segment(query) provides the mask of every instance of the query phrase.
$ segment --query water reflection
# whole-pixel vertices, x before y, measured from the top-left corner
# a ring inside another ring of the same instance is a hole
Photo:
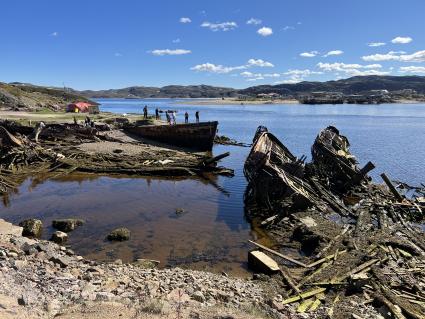
[[[160,260],[163,266],[178,266],[229,272],[241,275],[247,274],[242,266],[246,258],[246,250],[241,249],[250,237],[250,227],[242,216],[239,194],[227,191],[221,185],[222,180],[211,176],[207,179],[189,179],[131,178],[124,176],[111,177],[73,173],[67,176],[54,177],[47,175],[34,177],[27,180],[19,187],[18,192],[10,197],[10,205],[1,210],[1,217],[17,223],[26,218],[40,218],[46,227],[42,238],[48,238],[54,230],[50,226],[53,219],[62,218],[80,218],[86,221],[85,225],[71,233],[69,244],[77,253],[99,260],[113,260],[119,258],[125,261],[132,261],[138,258],[147,258]],[[105,240],[106,235],[115,227],[127,227],[132,231],[132,237],[129,242],[111,243]],[[176,209],[182,209],[185,213],[176,217]]]

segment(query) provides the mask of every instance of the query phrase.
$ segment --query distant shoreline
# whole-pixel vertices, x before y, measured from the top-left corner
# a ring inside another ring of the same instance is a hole
[[[298,100],[292,99],[284,99],[262,100],[244,100],[233,98],[228,99],[214,98],[206,98],[204,99],[190,99],[183,101],[177,101],[173,104],[196,105],[259,105],[282,104],[300,104]]]

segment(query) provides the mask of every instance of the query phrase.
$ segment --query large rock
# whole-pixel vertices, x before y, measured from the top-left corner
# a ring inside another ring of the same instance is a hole
[[[122,227],[114,230],[108,234],[107,239],[111,241],[125,241],[130,239],[130,237],[131,233],[129,229]]]
[[[68,240],[68,236],[65,232],[59,231],[57,231],[53,233],[51,237],[51,241],[52,241],[58,244],[63,244]]]
[[[69,219],[63,219],[53,220],[52,225],[52,226],[60,231],[65,232],[70,232],[74,230],[79,226],[82,226],[84,223],[84,221],[80,219],[75,219],[71,218]]]
[[[26,219],[28,220],[24,220],[18,224],[23,228],[23,230],[22,235],[28,237],[33,237],[40,238],[42,233],[43,227],[42,221],[37,219]]]

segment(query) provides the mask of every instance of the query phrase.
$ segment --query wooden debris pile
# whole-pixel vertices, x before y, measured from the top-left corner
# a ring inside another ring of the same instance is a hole
[[[200,175],[204,173],[221,174],[229,176],[233,176],[233,171],[216,165],[218,161],[229,154],[213,158],[206,154],[191,153],[156,147],[136,141],[127,141],[114,138],[101,132],[110,128],[103,125],[91,126],[85,126],[77,124],[38,124],[34,127],[21,125],[15,122],[7,121],[0,121],[0,193],[5,193],[13,189],[18,185],[30,174],[45,173],[53,173],[57,176],[75,171],[104,174],[129,174],[177,177],[183,176],[187,177]],[[83,145],[91,145],[90,150],[84,149]],[[132,152],[123,152],[124,148]]]
[[[251,152],[245,164],[245,172],[249,182],[245,198],[247,214],[254,226],[264,237],[258,242],[252,242],[257,248],[265,252],[279,263],[280,271],[272,280],[283,300],[273,301],[277,309],[295,306],[299,312],[314,312],[318,318],[376,318],[379,314],[387,318],[425,318],[425,252],[423,187],[415,187],[416,195],[408,197],[398,191],[400,187],[412,190],[410,186],[400,183],[396,187],[391,182],[379,185],[372,183],[367,174],[374,164],[368,164],[365,169],[359,169],[354,157],[348,150],[349,140],[341,136],[336,128],[330,127],[319,133],[312,150],[313,163],[304,163],[305,158],[298,159],[271,134],[263,129],[257,133]]]

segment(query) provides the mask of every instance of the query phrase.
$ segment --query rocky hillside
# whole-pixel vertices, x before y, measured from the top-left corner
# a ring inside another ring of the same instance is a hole
[[[255,86],[240,90],[236,89],[203,85],[182,86],[174,85],[162,87],[152,87],[136,86],[119,89],[100,90],[98,91],[89,90],[76,92],[88,98],[214,98],[229,97],[252,96],[262,93],[277,93],[283,95],[290,95],[294,96],[318,91],[337,92],[341,92],[345,94],[356,94],[367,91],[385,89],[389,91],[394,91],[406,89],[412,89],[421,94],[425,94],[425,77],[417,76],[359,76],[341,80],[322,82],[310,82],[306,81],[294,84],[265,85]]]
[[[309,93],[317,91],[336,92],[341,92],[345,94],[356,94],[367,91],[374,90],[383,90],[394,91],[406,89],[412,89],[421,94],[425,94],[425,76],[358,76],[335,81],[319,82],[308,82],[306,81],[294,84],[265,85],[250,87],[237,92],[242,95],[255,96],[261,93],[278,93],[284,95],[295,95]]]
[[[134,86],[126,88],[95,91],[90,90],[84,91],[80,91],[79,93],[89,98],[211,98],[232,97],[237,96],[237,90],[230,88],[207,86],[209,85],[197,85],[187,86],[171,85],[159,88],[155,87]]]
[[[63,90],[55,88],[48,88],[29,84],[15,83],[6,84],[0,82],[0,109],[23,110],[38,110],[47,108],[53,110],[63,109],[68,103],[79,101],[87,101],[88,99],[74,92],[66,92]]]

